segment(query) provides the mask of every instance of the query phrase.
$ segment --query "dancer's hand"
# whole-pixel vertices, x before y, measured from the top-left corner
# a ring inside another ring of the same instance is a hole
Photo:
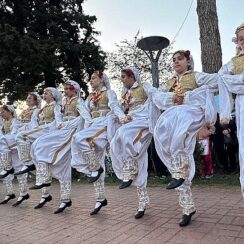
[[[230,120],[226,118],[221,118],[220,120],[220,124],[223,128],[227,127],[228,123],[229,125]]]
[[[184,96],[180,96],[176,94],[173,96],[173,103],[176,104],[180,105],[183,104],[184,98]]]
[[[131,122],[133,119],[131,115],[127,115],[124,120],[124,122],[125,124]]]

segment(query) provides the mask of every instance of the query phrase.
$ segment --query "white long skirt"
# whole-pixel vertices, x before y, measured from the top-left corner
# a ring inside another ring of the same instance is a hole
[[[148,165],[148,157],[147,150],[151,140],[152,136],[149,130],[149,124],[148,119],[143,118],[139,118],[133,117],[133,120],[130,122],[121,126],[116,132],[111,142],[110,147],[110,153],[112,161],[113,168],[116,175],[119,179],[123,180],[124,176],[124,172],[123,167],[125,162],[135,161],[137,165],[137,177],[133,180],[133,184],[138,187],[146,187],[147,181],[148,171],[147,173]]]
[[[241,187],[243,195],[244,197],[244,95],[237,95],[236,98],[235,105],[236,117],[237,135],[239,143],[239,155],[240,173],[240,179]]]
[[[71,180],[71,164],[70,166],[71,158],[71,141],[74,134],[83,127],[83,122],[79,116],[77,118],[67,122],[65,122],[65,126],[62,129],[56,130],[50,133],[45,134],[36,139],[32,145],[31,150],[32,161],[36,164],[39,162],[48,164],[52,165],[51,170],[52,177],[56,178],[56,179],[64,181]]]

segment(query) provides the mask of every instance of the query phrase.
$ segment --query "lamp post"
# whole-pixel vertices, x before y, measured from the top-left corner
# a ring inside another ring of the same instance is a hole
[[[159,36],[151,36],[142,39],[137,43],[137,47],[144,51],[144,52],[147,56],[151,62],[151,70],[152,74],[153,86],[157,88],[159,87],[159,83],[158,64],[159,58],[161,54],[163,49],[169,46],[169,41],[167,38]],[[162,162],[161,161],[156,151],[155,146],[153,138],[149,148],[149,153],[155,173],[159,176],[165,175],[166,173],[166,168]]]
[[[166,38],[161,36],[150,36],[142,39],[137,43],[137,47],[144,51],[144,52],[147,56],[151,62],[151,70],[152,74],[153,86],[158,88],[159,87],[159,83],[158,64],[159,58],[161,54],[163,49],[169,46],[170,41]]]

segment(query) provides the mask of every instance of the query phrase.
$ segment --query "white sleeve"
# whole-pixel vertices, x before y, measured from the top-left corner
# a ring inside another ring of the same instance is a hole
[[[217,73],[211,74],[210,74],[203,72],[195,72],[195,75],[196,81],[199,87],[204,86],[202,85],[208,86],[211,92],[217,92],[218,90],[218,81],[219,77]]]
[[[219,89],[219,93],[220,113],[220,120],[225,120],[226,122],[230,120],[232,118],[231,114],[234,106],[234,101],[231,93],[244,95],[244,75],[243,73],[239,75],[233,75],[233,64],[231,60],[230,62],[226,64],[222,67],[218,73],[220,78],[218,83]]]
[[[126,116],[123,111],[119,104],[116,93],[112,90],[111,89],[107,90],[108,100],[109,98],[109,104],[108,104],[112,112],[118,117],[120,121],[124,121],[123,120]]]
[[[86,104],[82,98],[80,98],[77,103],[77,109],[80,115],[80,117],[82,117],[85,121],[86,124],[91,124],[93,121],[89,111],[88,110],[87,106],[86,105]]]
[[[63,120],[62,109],[61,105],[55,105],[54,109],[55,119],[56,125],[57,127],[62,124]]]
[[[17,119],[14,119],[13,122],[11,132],[11,134],[17,134],[19,127],[20,129],[23,124]]]
[[[39,126],[38,119],[38,115],[40,110],[41,109],[38,108],[34,109],[34,110],[31,117],[31,122],[30,120],[29,124],[31,128],[35,128]]]
[[[161,110],[165,110],[175,105],[173,102],[173,96],[176,94],[172,92],[168,92],[165,87],[167,85],[165,84],[164,84],[155,91],[152,96],[152,100],[155,105]]]

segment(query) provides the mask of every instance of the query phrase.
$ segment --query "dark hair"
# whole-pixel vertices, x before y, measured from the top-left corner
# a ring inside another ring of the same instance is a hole
[[[14,112],[12,111],[10,111],[7,105],[3,105],[2,108],[4,110],[11,113],[13,116]]]
[[[37,100],[37,95],[33,93],[29,93],[28,96],[32,96],[35,102],[37,103],[38,99]]]
[[[97,74],[100,79],[104,78],[103,77],[103,71],[105,70],[101,69],[100,70],[96,70],[92,73],[95,74],[93,73]]]
[[[190,51],[188,50],[179,50],[175,52],[174,51],[173,56],[178,53],[179,54],[182,56],[186,57],[187,60],[190,60]]]
[[[133,77],[135,81],[135,77],[134,74],[131,69],[122,69],[121,73],[122,71],[124,73],[129,77]]]

